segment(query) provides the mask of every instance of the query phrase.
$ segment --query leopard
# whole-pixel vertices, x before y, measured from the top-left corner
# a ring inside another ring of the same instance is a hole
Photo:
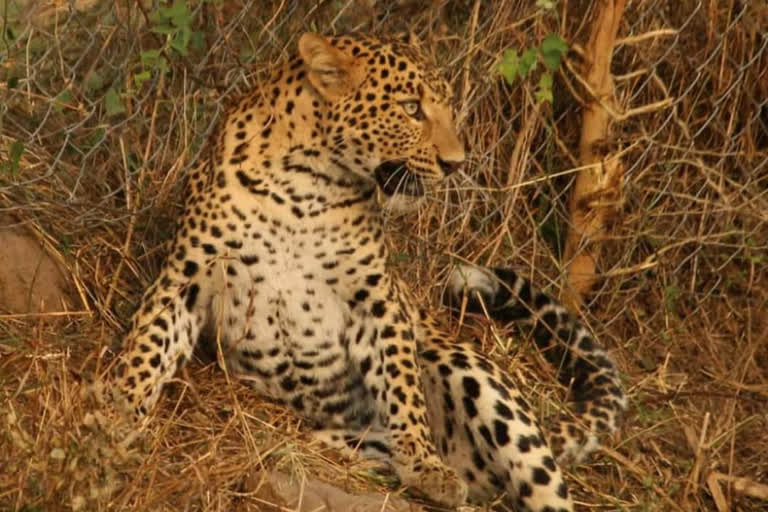
[[[203,343],[214,350],[226,372],[247,381],[260,396],[286,406],[310,423],[316,436],[330,445],[388,463],[405,488],[429,501],[449,507],[499,498],[514,509],[536,512],[574,510],[560,464],[564,457],[582,457],[600,447],[599,437],[615,431],[626,400],[616,363],[576,316],[511,269],[456,264],[443,297],[450,309],[488,315],[492,319],[523,326],[570,392],[569,408],[546,431],[510,375],[473,342],[456,339],[391,269],[385,224],[387,208],[408,209],[466,162],[466,150],[458,132],[452,89],[439,68],[418,43],[399,38],[357,34],[325,36],[307,31],[298,40],[297,51],[228,108],[186,177],[184,205],[158,276],[143,294],[123,340],[110,384],[121,392],[127,412],[135,421],[147,421],[164,388]]]

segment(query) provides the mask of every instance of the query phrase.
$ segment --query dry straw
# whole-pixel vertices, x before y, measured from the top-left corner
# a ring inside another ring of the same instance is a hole
[[[315,476],[349,490],[392,489],[396,482],[367,463],[344,461],[311,440],[302,421],[287,410],[255,397],[243,383],[230,380],[212,365],[194,361],[166,394],[145,436],[128,448],[120,444],[121,425],[81,398],[82,379],[102,371],[143,288],[156,276],[179,207],[181,175],[194,161],[228,99],[260,80],[271,65],[292,52],[301,30],[344,31],[359,28],[387,34],[415,29],[455,84],[470,161],[459,175],[434,192],[430,205],[417,215],[391,219],[394,265],[426,303],[435,304],[452,258],[517,267],[555,296],[564,291],[562,245],[569,226],[568,189],[579,168],[578,149],[583,105],[590,98],[581,57],[599,2],[466,1],[332,2],[268,1],[190,2],[197,48],[184,57],[166,50],[168,70],[162,77],[144,52],[164,46],[164,36],[153,33],[152,2],[83,3],[49,2],[44,10],[11,0],[0,5],[4,26],[0,47],[0,221],[30,230],[61,265],[72,284],[72,308],[65,314],[23,315],[0,312],[0,510],[264,510],[262,471],[276,468],[298,477]],[[768,508],[768,224],[768,15],[762,2],[635,0],[626,3],[611,67],[615,82],[614,124],[604,143],[624,163],[623,200],[601,234],[597,278],[582,307],[585,321],[619,361],[631,403],[622,433],[600,456],[568,473],[581,510],[758,511]],[[540,355],[526,340],[474,320],[455,332],[473,337],[509,371],[544,416],[557,412],[565,393]],[[494,70],[505,48],[528,49],[556,32],[572,47],[555,79],[553,105],[537,102],[534,80],[507,86]],[[151,78],[140,84],[136,77],[149,68]]]

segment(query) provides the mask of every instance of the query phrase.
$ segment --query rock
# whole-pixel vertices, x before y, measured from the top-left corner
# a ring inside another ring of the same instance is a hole
[[[70,301],[66,292],[67,282],[54,260],[45,251],[38,241],[25,230],[16,226],[8,228],[1,226],[9,224],[8,219],[3,217],[0,221],[0,313],[20,314],[57,312],[69,309]]]
[[[424,508],[418,505],[410,503],[401,498],[377,494],[365,494],[355,495],[328,484],[309,478],[302,482],[284,473],[273,471],[267,474],[261,474],[256,478],[251,478],[251,485],[258,488],[257,496],[265,507],[273,507],[274,511],[287,510],[299,512],[424,512]]]

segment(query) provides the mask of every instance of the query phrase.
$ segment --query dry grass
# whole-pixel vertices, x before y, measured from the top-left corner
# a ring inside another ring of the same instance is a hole
[[[374,11],[361,7],[375,2],[194,2],[193,28],[202,32],[201,48],[182,58],[169,53],[169,72],[136,88],[134,77],[142,71],[140,52],[159,47],[164,39],[148,29],[150,5],[116,1],[75,14],[57,1],[44,19],[8,1],[0,57],[0,211],[33,230],[68,271],[79,307],[63,316],[0,316],[0,510],[68,510],[83,496],[88,509],[183,510],[262,510],[258,495],[260,469],[280,467],[292,474],[313,474],[348,489],[391,488],[393,482],[370,471],[367,463],[341,461],[310,440],[300,420],[282,408],[263,401],[210,365],[194,362],[164,397],[146,436],[126,451],[108,437],[112,429],[90,429],[82,422],[93,403],[80,399],[81,376],[101,371],[143,289],[157,272],[179,203],[179,183],[184,169],[193,161],[228,96],[244,90],[293,47],[301,30],[345,31],[360,26],[387,33],[415,27],[456,85],[471,162],[422,213],[391,222],[396,268],[416,285],[418,296],[434,304],[451,257],[522,268],[554,295],[562,291],[561,241],[568,226],[564,200],[574,172],[582,98],[577,44],[586,37],[593,2],[575,0],[548,12],[517,0],[386,3]],[[622,149],[627,172],[622,206],[603,242],[600,280],[583,313],[586,321],[613,353],[624,373],[631,404],[621,436],[602,455],[568,473],[582,510],[766,510],[768,474],[768,97],[768,15],[760,2],[635,1],[627,6],[613,68],[620,102],[632,114],[616,124],[611,147]],[[536,104],[534,81],[506,87],[493,69],[505,47],[528,48],[555,31],[576,47],[555,82],[554,106]],[[551,413],[564,396],[548,367],[529,345],[476,325],[472,334],[509,369],[544,415]],[[108,116],[104,98],[111,86],[119,93],[125,113]],[[17,167],[9,159],[14,141],[25,145]]]

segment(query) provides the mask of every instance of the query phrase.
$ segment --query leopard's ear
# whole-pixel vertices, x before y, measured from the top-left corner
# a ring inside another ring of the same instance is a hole
[[[322,97],[329,101],[334,101],[348,94],[357,88],[362,78],[354,57],[345,54],[333,46],[323,37],[313,33],[304,33],[298,41],[299,54],[306,64],[308,69],[308,79],[312,85]]]

